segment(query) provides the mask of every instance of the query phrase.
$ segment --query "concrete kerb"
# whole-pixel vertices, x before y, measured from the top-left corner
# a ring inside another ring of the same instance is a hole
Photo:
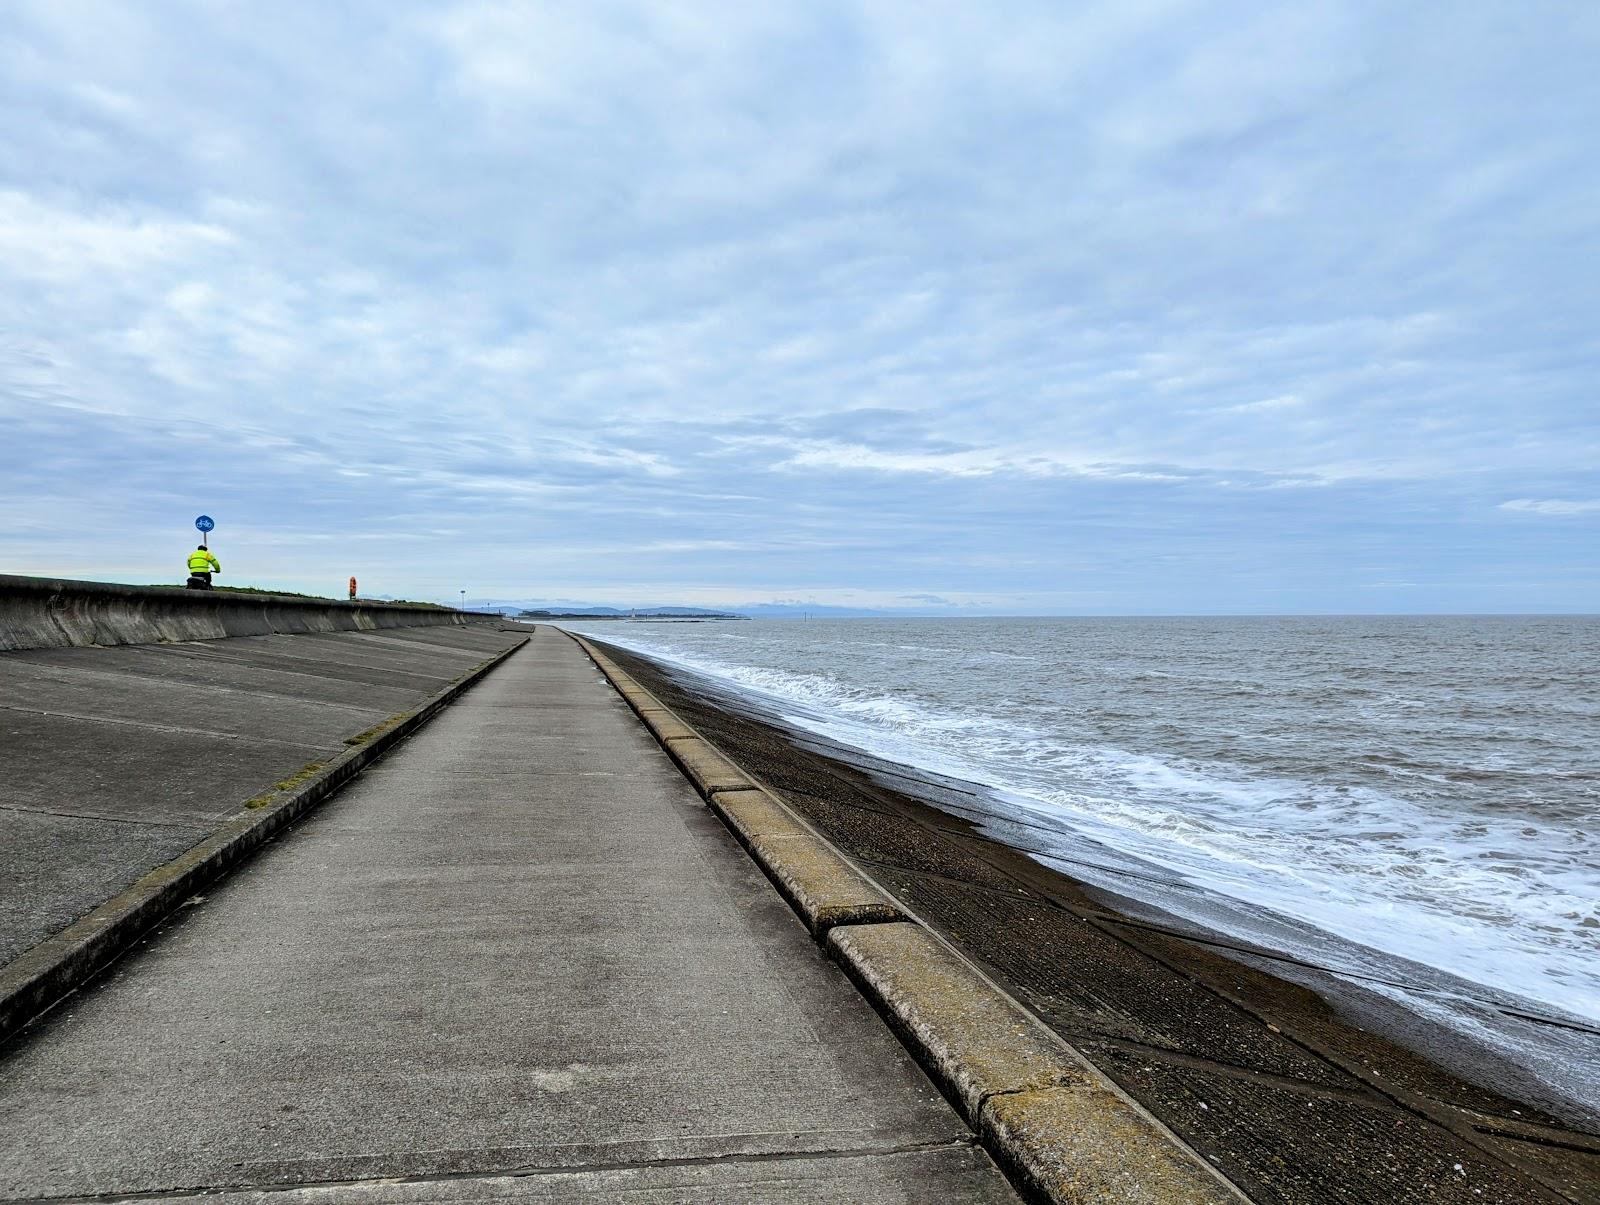
[[[601,669],[718,816],[722,819],[819,941],[833,925],[879,923],[906,919],[894,902],[780,800],[733,765],[708,742],[588,641],[568,633]]]
[[[293,821],[316,807],[369,765],[432,719],[437,713],[527,643],[527,637],[469,671],[364,743],[333,758],[325,768],[264,806],[239,812],[203,841],[171,861],[155,869],[75,923],[0,968],[0,1041],[5,1040],[63,997],[85,983],[191,895],[244,860]]]
[[[880,924],[905,920],[903,912],[818,835],[806,828],[782,802],[758,788],[717,792],[710,800],[711,809],[722,819],[820,941],[834,926]]]
[[[567,633],[586,653],[655,736],[669,755],[708,802],[718,791],[753,789],[755,784],[673,712],[637,683],[609,658],[581,637]]]
[[[832,954],[982,1137],[988,1149],[1032,1195],[1048,1201],[1140,1203],[1144,1205],[1238,1205],[1246,1199],[1207,1164],[940,939],[918,923],[834,928],[826,940]]]
[[[1015,1093],[995,1093],[985,1100],[978,1129],[986,1147],[1025,1194],[1044,1201],[1133,1205],[1248,1205],[1250,1200],[1193,1152],[1097,1077],[1085,1077],[1078,1083]]]
[[[878,1010],[1023,1191],[1033,1199],[1073,1205],[1240,1205],[1248,1201],[1240,1191],[912,913],[903,908],[768,790],[748,777],[745,786],[702,793],[840,966]],[[652,730],[694,730],[587,641],[569,632]],[[856,922],[827,910],[828,893],[811,885],[832,880],[838,871],[875,909]],[[682,738],[658,738],[670,754]]]
[[[663,742],[666,750],[696,785],[708,802],[719,792],[751,789],[755,784],[700,736],[691,732],[690,735],[672,737]]]
[[[869,998],[887,1015],[906,1043],[918,1051],[942,1087],[976,1129],[984,1101],[996,1094],[1036,1090],[1082,1079],[1080,1070],[1066,1061],[1062,1051],[962,961],[918,923],[835,928],[827,937],[828,950]]]
[[[650,708],[633,708],[660,742],[664,743],[682,739],[694,739],[698,736],[672,713]]]
[[[580,644],[623,698],[662,744],[667,748],[667,742],[683,739],[699,739],[698,734],[629,677],[615,663],[588,644],[580,640]]]

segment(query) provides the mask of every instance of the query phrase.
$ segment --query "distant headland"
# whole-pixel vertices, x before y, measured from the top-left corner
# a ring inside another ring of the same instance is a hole
[[[623,609],[610,607],[597,607],[562,609],[525,609],[518,612],[516,618],[535,620],[561,619],[610,620],[650,619],[691,620],[747,620],[749,616],[737,613],[668,606],[664,607]]]

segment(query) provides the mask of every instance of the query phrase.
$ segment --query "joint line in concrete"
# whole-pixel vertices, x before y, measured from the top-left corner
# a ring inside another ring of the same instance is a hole
[[[245,1193],[273,1193],[356,1186],[368,1184],[420,1185],[680,1168],[771,1164],[795,1160],[833,1160],[868,1159],[975,1149],[979,1143],[974,1135],[962,1135],[941,1141],[871,1145],[854,1148],[792,1149],[636,1160],[594,1161],[555,1165],[517,1165],[469,1171],[288,1181],[244,1181],[149,1190],[41,1197],[5,1198],[4,1205],[65,1205],[69,1202],[105,1202],[154,1201]]]

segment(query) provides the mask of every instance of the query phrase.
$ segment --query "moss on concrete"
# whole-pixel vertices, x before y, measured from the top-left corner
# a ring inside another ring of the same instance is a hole
[[[385,720],[349,737],[343,738],[343,744],[352,747],[357,747],[365,744],[406,719],[407,713],[399,713],[390,716]]]
[[[259,809],[267,806],[277,800],[281,795],[306,783],[327,767],[329,761],[323,760],[308,762],[292,775],[273,784],[270,789],[248,799],[244,806],[248,809]]]

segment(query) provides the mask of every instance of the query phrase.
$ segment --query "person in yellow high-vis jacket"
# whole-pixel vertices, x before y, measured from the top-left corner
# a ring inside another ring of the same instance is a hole
[[[220,572],[220,564],[202,542],[188,557],[188,569],[191,579],[197,578],[202,580],[208,588],[211,584],[213,572]]]

